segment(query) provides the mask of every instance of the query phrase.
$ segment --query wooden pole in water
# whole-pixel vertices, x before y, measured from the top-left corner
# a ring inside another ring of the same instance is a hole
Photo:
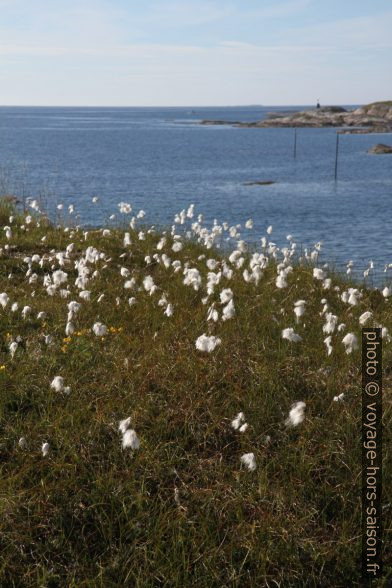
[[[297,149],[297,128],[295,128],[294,133],[294,150],[293,155],[294,159],[296,159]]]
[[[335,181],[337,181],[338,164],[339,148],[339,134],[340,133],[336,132],[336,144],[335,163]]]

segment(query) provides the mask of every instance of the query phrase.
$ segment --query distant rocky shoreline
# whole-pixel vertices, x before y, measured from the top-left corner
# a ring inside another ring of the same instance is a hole
[[[392,101],[372,103],[350,111],[338,106],[330,106],[292,113],[269,113],[267,119],[254,122],[250,122],[215,120],[204,120],[199,124],[206,125],[230,125],[235,127],[256,128],[326,128],[335,127],[340,128],[342,133],[351,133],[355,134],[370,133],[388,133],[392,132]]]

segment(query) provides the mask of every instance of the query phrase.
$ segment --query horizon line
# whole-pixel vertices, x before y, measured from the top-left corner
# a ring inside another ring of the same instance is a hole
[[[197,105],[192,104],[168,105],[112,105],[108,104],[102,105],[96,105],[92,104],[88,105],[76,104],[70,104],[66,105],[62,104],[0,104],[0,108],[149,108],[153,109],[160,108],[189,108],[193,109],[198,108],[264,108],[275,107],[279,108],[283,107],[304,106],[311,106],[317,102],[313,102],[311,103],[272,104],[217,104],[213,105],[209,104]],[[341,106],[342,104],[346,106],[357,106],[367,104],[363,102],[341,103],[335,102],[331,103],[326,103],[322,106]]]

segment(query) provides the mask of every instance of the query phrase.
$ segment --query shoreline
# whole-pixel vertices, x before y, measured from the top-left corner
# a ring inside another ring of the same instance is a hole
[[[229,125],[236,128],[340,128],[343,134],[392,133],[392,101],[385,101],[371,104],[349,111],[341,107],[331,106],[296,112],[292,114],[285,114],[274,112],[269,113],[266,119],[251,122],[203,119],[199,124],[207,126],[218,126]]]

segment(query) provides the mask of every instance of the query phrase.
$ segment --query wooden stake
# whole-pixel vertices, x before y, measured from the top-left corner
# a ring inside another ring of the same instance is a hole
[[[336,136],[336,144],[335,163],[335,181],[337,181],[338,164],[339,148],[339,134],[337,131]]]

